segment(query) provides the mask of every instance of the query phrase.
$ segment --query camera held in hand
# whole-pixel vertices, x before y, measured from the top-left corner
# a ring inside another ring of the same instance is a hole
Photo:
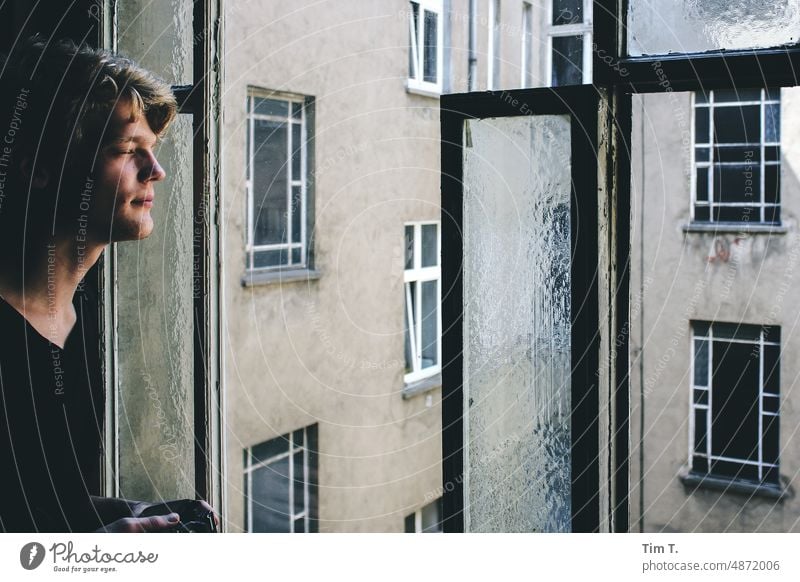
[[[141,512],[138,517],[148,517],[176,513],[180,515],[180,522],[167,531],[171,533],[214,533],[218,532],[213,512],[200,502],[193,500],[178,500],[152,505]]]

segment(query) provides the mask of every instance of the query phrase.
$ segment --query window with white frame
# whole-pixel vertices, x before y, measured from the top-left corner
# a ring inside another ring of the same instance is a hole
[[[780,331],[778,327],[764,327],[752,325],[695,321],[693,325],[691,414],[690,421],[690,472],[703,477],[707,476],[750,483],[777,486],[779,482],[779,424],[780,390],[779,385]]]
[[[549,11],[546,32],[547,36],[546,67],[551,86],[590,84],[592,80],[592,0],[549,0],[548,5]]]
[[[405,517],[405,533],[442,533],[442,499],[439,498],[433,502],[424,506],[413,513]]]
[[[317,425],[312,425],[245,449],[244,454],[245,520],[247,532],[304,533],[318,532],[317,437]]]
[[[421,222],[405,224],[405,264],[404,279],[406,384],[437,374],[441,369],[441,315],[439,307],[441,294],[440,241],[439,222]]]
[[[532,45],[533,41],[533,5],[529,2],[522,2],[522,9],[521,48],[521,56],[520,60],[521,66],[521,88],[533,87],[533,49]]]
[[[309,250],[307,217],[309,212],[308,171],[308,122],[312,101],[304,96],[277,94],[250,89],[248,96],[246,176],[247,192],[247,267],[250,270],[283,268],[300,269],[308,267]]]
[[[487,78],[487,90],[493,90],[500,87],[501,62],[501,13],[500,0],[488,0],[489,4],[488,33]]]
[[[440,94],[442,90],[443,64],[443,0],[419,0],[409,2],[409,70],[408,89],[429,93]]]
[[[780,90],[740,89],[696,92],[694,98],[694,159],[692,221],[697,222],[745,224],[749,223],[780,224]]]

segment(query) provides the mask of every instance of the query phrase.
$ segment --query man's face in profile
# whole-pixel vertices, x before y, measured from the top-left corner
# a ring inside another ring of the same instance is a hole
[[[164,179],[166,174],[155,157],[154,149],[158,139],[144,116],[132,116],[132,107],[128,101],[117,103],[110,120],[107,133],[97,157],[94,174],[94,182],[91,186],[91,211],[90,229],[94,238],[101,242],[112,242],[144,239],[152,232],[154,224],[150,213],[155,200],[154,191],[155,183]]]

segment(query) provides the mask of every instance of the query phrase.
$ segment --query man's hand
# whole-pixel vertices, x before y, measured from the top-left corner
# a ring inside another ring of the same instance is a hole
[[[166,532],[172,530],[180,521],[180,516],[176,513],[171,513],[166,515],[157,515],[149,517],[128,517],[117,520],[97,530],[96,533],[127,533]]]

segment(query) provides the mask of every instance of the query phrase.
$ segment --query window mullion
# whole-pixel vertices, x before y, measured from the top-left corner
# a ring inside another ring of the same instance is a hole
[[[763,224],[766,218],[765,195],[765,119],[765,106],[764,102],[766,97],[765,93],[765,89],[761,88],[761,100],[759,109],[760,113],[760,186],[759,204],[760,220]],[[759,465],[759,472],[762,470]]]

